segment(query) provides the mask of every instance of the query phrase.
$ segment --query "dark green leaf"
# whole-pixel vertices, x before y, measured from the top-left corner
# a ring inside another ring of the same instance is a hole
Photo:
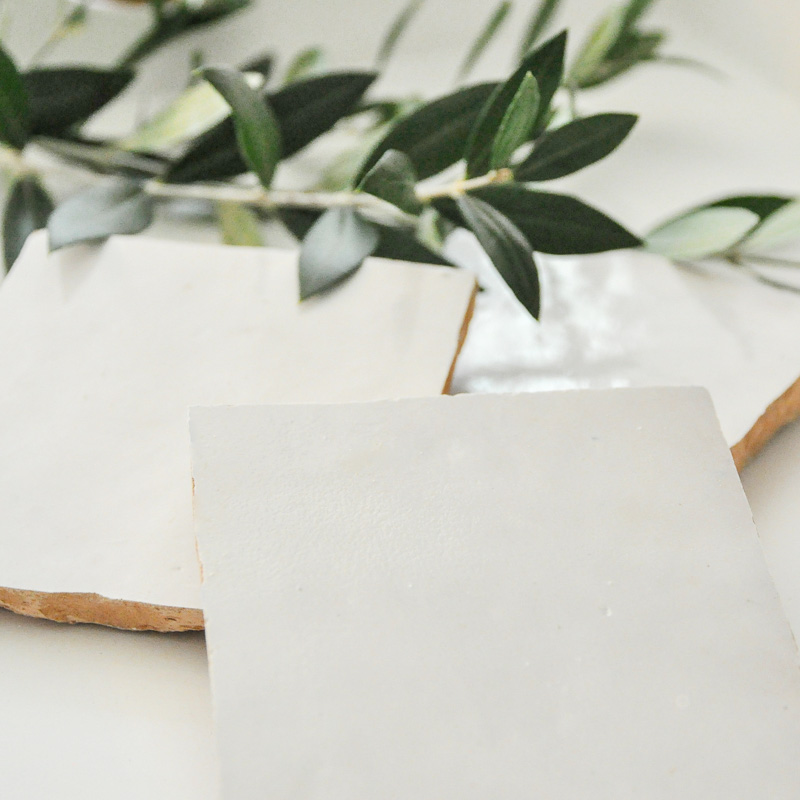
[[[255,72],[260,74],[267,80],[271,74],[274,66],[274,58],[269,52],[261,55],[253,57],[244,62],[239,68],[241,72]]]
[[[0,142],[7,144],[19,150],[23,149],[27,141],[30,129],[29,102],[23,80],[13,61],[0,45]]]
[[[32,69],[22,76],[29,99],[31,133],[35,134],[56,135],[87,119],[121,93],[134,77],[133,71],[129,69],[112,70],[73,67]]]
[[[638,118],[629,114],[600,114],[576,120],[556,130],[546,133],[537,143],[532,153],[514,170],[516,179],[520,181],[545,181],[555,179],[575,172],[600,160],[616,149],[627,136]]]
[[[474,190],[469,194],[493,206],[512,221],[522,232],[536,251],[553,254],[585,254],[638,247],[642,242],[620,225],[599,211],[571,196],[534,191],[519,185],[508,184],[500,186],[491,186]],[[443,206],[442,211],[447,214],[448,209]]]
[[[512,7],[510,0],[502,0],[495,9],[469,50],[458,72],[458,79],[463,80],[471,71],[507,17]]]
[[[560,0],[542,0],[534,11],[527,28],[526,33],[520,45],[519,56],[520,60],[526,56],[541,37],[544,32],[550,23],[560,4]]]
[[[490,169],[506,168],[517,149],[528,140],[535,120],[537,116],[540,99],[538,85],[532,74],[528,73],[523,80],[502,121],[494,141],[491,154]]]
[[[358,176],[359,182],[377,162],[384,153],[392,149],[403,152],[409,157],[421,179],[435,175],[461,159],[463,152],[464,142],[475,122],[483,106],[496,87],[495,83],[486,83],[462,89],[426,104],[408,116],[400,119],[389,131],[368,157]]]
[[[627,4],[623,22],[623,28],[628,29],[636,25],[655,0],[630,0]]]
[[[274,172],[281,157],[281,134],[277,120],[268,102],[263,99],[258,92],[250,88],[243,74],[231,69],[217,68],[208,68],[202,71],[203,77],[211,83],[220,93],[232,108],[235,131],[240,151],[249,168],[257,175],[262,185],[266,187],[270,186]]]
[[[534,318],[538,318],[540,307],[540,294],[538,272],[531,246],[525,236],[513,222],[496,209],[481,200],[465,195],[457,199],[457,205],[468,227],[475,235],[497,270],[517,298]]]
[[[114,234],[133,234],[142,231],[151,224],[153,217],[154,201],[144,193],[138,182],[121,179],[114,179],[79,193],[60,204],[51,214],[48,224],[50,251],[78,243],[101,241]]]
[[[422,208],[415,191],[416,177],[413,165],[410,160],[405,154],[395,150],[388,150],[376,163],[359,184],[360,189],[392,204],[410,214],[415,214]]]
[[[392,55],[399,41],[413,19],[422,6],[423,0],[411,0],[407,5],[394,20],[379,48],[375,61],[375,66],[379,71],[385,67]]]
[[[152,2],[155,10],[154,22],[148,31],[134,44],[121,60],[120,65],[130,66],[149,55],[170,41],[187,33],[218,21],[249,6],[253,0],[206,0],[201,3],[175,2]]]
[[[743,208],[754,213],[760,217],[762,221],[769,216],[788,204],[793,201],[793,198],[785,196],[763,195],[750,195],[746,196],[737,196],[725,198],[704,206],[707,207],[728,207]]]
[[[23,175],[16,180],[12,186],[6,204],[3,223],[3,243],[5,266],[6,270],[10,269],[16,260],[29,234],[38,229],[45,227],[53,207],[53,201],[38,179],[32,175]]]
[[[266,96],[278,121],[283,143],[283,156],[288,158],[331,128],[341,119],[354,111],[363,95],[375,79],[374,73],[333,73],[292,84]],[[165,176],[166,181],[181,183],[228,178],[241,173],[246,169],[237,147],[233,122],[229,117],[198,137],[185,154],[170,167]]]
[[[469,134],[465,152],[468,176],[472,177],[485,174],[490,168],[493,143],[506,113],[526,75],[530,72],[537,81],[540,96],[539,111],[532,127],[533,135],[538,135],[549,113],[550,103],[562,79],[567,35],[563,31],[523,59],[522,64],[506,82],[497,88],[487,101]]]
[[[88,167],[94,171],[106,174],[115,174],[119,173],[133,177],[154,177],[164,171],[165,161],[152,155],[146,156],[121,150],[107,144],[77,137],[61,138],[37,137],[35,144],[66,161]]]
[[[323,60],[323,51],[317,47],[313,47],[304,50],[298,53],[292,60],[287,68],[284,78],[284,84],[290,84],[308,78],[314,73],[320,71],[320,66]]]
[[[300,299],[304,300],[329,289],[343,280],[360,267],[364,259],[375,251],[379,243],[380,234],[376,226],[366,220],[353,208],[334,208],[325,212],[311,227],[303,240],[299,260]]]

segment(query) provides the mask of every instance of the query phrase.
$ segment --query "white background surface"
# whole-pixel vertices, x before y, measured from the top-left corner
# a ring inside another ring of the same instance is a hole
[[[212,796],[214,778],[205,652],[201,635],[166,637],[67,627],[0,614],[0,648],[4,673],[0,701],[0,794],[8,799],[101,797],[194,800]],[[748,190],[800,192],[800,159],[797,151],[800,92],[800,6],[793,0],[662,0],[652,17],[676,32],[672,53],[703,57],[737,78],[721,82],[697,74],[664,67],[645,68],[586,100],[587,108],[640,111],[644,117],[629,143],[609,160],[577,176],[568,186],[622,217],[639,231],[675,210],[721,193]],[[296,0],[290,3],[268,0],[253,14],[182,43],[173,55],[154,58],[132,99],[149,108],[154,94],[182,85],[189,51],[200,43],[214,60],[234,62],[265,48],[286,54],[319,41],[329,44],[333,66],[367,66],[390,15],[402,2]],[[771,567],[789,615],[800,631],[800,492],[800,426],[794,426],[777,439],[743,477]],[[431,0],[394,62],[386,86],[424,86],[432,92],[449,87],[468,35],[477,31],[492,4],[479,0]],[[14,0],[11,39],[15,53],[25,55],[46,32],[49,0],[38,1]],[[475,75],[500,75],[506,69],[516,37],[510,26]],[[140,10],[103,18],[105,41],[132,39]],[[582,31],[604,3],[599,0],[567,0],[571,17]],[[83,60],[93,55],[86,39],[65,45],[64,53]],[[515,12],[519,20],[527,9],[520,3]]]

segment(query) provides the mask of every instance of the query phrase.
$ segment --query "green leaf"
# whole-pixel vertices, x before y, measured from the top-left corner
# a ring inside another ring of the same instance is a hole
[[[530,19],[524,38],[521,42],[518,56],[519,60],[525,57],[541,37],[553,18],[560,4],[560,0],[541,0]]]
[[[478,199],[467,195],[457,198],[457,205],[469,229],[473,232],[494,266],[517,298],[533,317],[538,319],[540,308],[540,293],[538,273],[531,246],[523,233],[511,221],[495,208]]]
[[[599,63],[591,74],[584,75],[578,88],[586,89],[601,85],[644,62],[665,59],[657,56],[657,51],[666,36],[660,32],[653,32],[642,34],[631,32],[622,35],[608,53],[605,59]]]
[[[514,171],[516,179],[520,181],[548,181],[571,174],[604,158],[620,145],[630,132],[637,120],[634,114],[600,114],[578,119],[558,129],[545,133],[535,146],[533,151]]]
[[[23,80],[13,61],[4,49],[0,45],[0,141],[18,150],[23,149],[28,139],[30,128],[29,102]]]
[[[701,208],[712,208],[723,207],[744,208],[758,215],[763,220],[793,200],[791,197],[771,195],[745,195],[728,197],[703,206]]]
[[[131,69],[108,70],[91,68],[67,67],[34,69],[22,74],[23,81],[29,100],[31,134],[56,135],[89,118],[121,93],[129,84],[135,75]]]
[[[92,170],[104,174],[120,174],[136,177],[154,177],[164,170],[165,162],[158,157],[141,155],[124,151],[100,142],[77,138],[73,139],[41,137],[37,137],[36,142],[38,146],[68,162],[88,167]]]
[[[417,214],[422,207],[415,193],[416,177],[413,165],[408,157],[404,153],[394,150],[388,150],[378,161],[361,181],[358,188],[390,203],[410,214]]]
[[[375,61],[375,66],[376,70],[382,70],[386,65],[394,52],[399,41],[411,22],[418,12],[423,4],[423,0],[411,0],[395,19],[389,29],[378,50]]]
[[[490,168],[493,143],[507,111],[527,74],[531,73],[537,82],[540,96],[539,111],[532,127],[532,135],[538,135],[549,113],[550,103],[560,83],[563,72],[564,58],[567,37],[565,31],[547,42],[524,59],[521,65],[508,80],[497,88],[485,104],[469,135],[465,151],[468,178],[485,174]]]
[[[530,71],[525,77],[504,116],[494,140],[491,153],[490,169],[498,169],[507,166],[516,150],[529,139],[532,128],[537,116],[540,100],[538,84]]]
[[[6,272],[10,269],[16,260],[28,236],[35,230],[45,227],[53,207],[53,201],[38,179],[32,175],[22,175],[12,185],[6,204],[3,222],[3,247]]]
[[[792,200],[765,217],[764,220],[744,242],[742,248],[746,252],[754,252],[758,250],[771,249],[787,244],[800,238],[800,201]]]
[[[623,28],[626,30],[636,25],[655,0],[629,0],[625,8],[623,23]]]
[[[313,73],[318,72],[324,58],[322,49],[316,47],[312,47],[301,51],[294,57],[287,68],[286,73],[283,80],[284,84],[290,84],[310,77]]]
[[[259,73],[265,80],[269,78],[272,72],[274,65],[274,57],[269,53],[264,53],[250,58],[239,66],[239,71],[247,73]]]
[[[283,157],[287,158],[297,152],[331,128],[342,118],[355,111],[361,98],[375,78],[374,73],[333,73],[291,84],[267,96],[280,128],[283,145]],[[228,178],[244,172],[246,168],[238,149],[232,120],[227,118],[197,138],[182,157],[173,163],[165,175],[165,180],[181,183]]]
[[[397,150],[403,152],[409,157],[421,179],[435,175],[461,159],[463,151],[464,142],[488,98],[497,86],[493,83],[486,83],[462,89],[426,104],[414,112],[396,122],[367,158],[358,176],[359,182],[387,150]]]
[[[573,64],[569,74],[568,83],[572,86],[580,88],[590,85],[595,78],[595,73],[605,60],[609,53],[625,30],[625,22],[627,11],[626,7],[622,6],[613,9],[603,17],[591,33]]]
[[[518,184],[506,184],[473,190],[470,194],[493,206],[517,225],[536,251],[555,255],[586,254],[638,247],[641,243],[638,238],[601,212],[571,196],[530,190]]]
[[[457,76],[459,80],[463,80],[471,71],[489,44],[501,27],[510,12],[513,3],[508,0],[504,0],[498,4],[485,25],[472,45],[459,69]]]
[[[353,208],[332,208],[324,213],[311,227],[303,240],[299,261],[300,300],[304,300],[331,288],[345,279],[360,267],[364,259],[375,251],[379,243],[380,235],[377,227],[366,220]]]
[[[244,75],[234,70],[222,68],[207,68],[202,71],[203,77],[210,82],[231,106],[238,145],[245,161],[264,187],[269,187],[282,153],[281,134],[278,122],[268,102],[261,97],[258,92],[250,88]]]
[[[221,230],[223,244],[235,246],[250,246],[257,247],[264,245],[259,218],[256,213],[250,208],[244,205],[229,201],[221,201],[216,204],[217,216]]]
[[[745,208],[727,207],[716,207],[697,210],[669,221],[653,230],[646,238],[645,246],[647,250],[675,260],[701,259],[726,252],[742,240],[759,222],[759,216]]]
[[[51,214],[48,223],[50,250],[53,251],[76,243],[101,241],[114,234],[135,234],[147,228],[152,223],[154,208],[153,199],[144,193],[139,182],[122,179],[114,179],[91,188],[71,197],[59,205]]]

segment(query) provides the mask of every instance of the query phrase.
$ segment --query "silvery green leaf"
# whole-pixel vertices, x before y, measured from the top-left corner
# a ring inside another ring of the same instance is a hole
[[[3,244],[5,269],[9,271],[19,254],[28,236],[35,230],[45,227],[53,207],[53,201],[36,176],[30,174],[17,177],[12,186],[6,204],[3,221]]]
[[[280,160],[282,152],[281,132],[278,121],[268,102],[261,97],[260,93],[249,86],[244,75],[232,69],[220,68],[206,68],[202,72],[204,78],[209,81],[231,106],[238,145],[245,162],[258,177],[263,186],[269,187],[275,170]]]
[[[294,57],[287,68],[283,81],[284,84],[290,84],[309,77],[313,74],[319,72],[324,58],[323,51],[317,47],[312,47],[301,51]]]
[[[649,251],[676,260],[700,259],[724,253],[739,243],[759,222],[758,215],[744,208],[729,208],[717,207],[698,210],[665,223],[654,230],[646,237],[645,248]]]
[[[421,8],[424,0],[411,0],[398,15],[394,20],[380,46],[375,59],[375,69],[381,69],[385,67],[395,50],[398,43],[413,19]]]
[[[595,73],[602,64],[609,52],[614,46],[623,32],[627,10],[624,6],[615,8],[603,17],[589,36],[571,67],[568,79],[569,84],[580,88],[586,85],[590,85],[594,78]]]
[[[457,76],[459,80],[463,80],[471,71],[506,19],[512,7],[510,0],[502,0],[490,16],[487,22],[472,45],[459,69]]]
[[[795,200],[786,204],[765,218],[763,222],[744,242],[741,248],[744,252],[754,252],[767,249],[772,249],[800,239],[800,201]]]
[[[516,150],[529,139],[532,129],[537,117],[540,101],[540,94],[537,81],[532,74],[528,72],[519,87],[503,118],[493,143],[490,160],[490,169],[498,169],[507,166]]]
[[[380,235],[378,228],[363,218],[354,208],[332,208],[327,211],[310,227],[303,240],[299,260],[300,299],[304,300],[331,288],[345,279],[360,267],[365,258],[373,253],[379,245]]]
[[[415,191],[416,177],[413,165],[408,157],[403,153],[396,150],[389,150],[381,156],[379,160],[361,181],[359,188],[364,191],[390,203],[410,214],[415,214],[422,208]]]
[[[51,214],[47,225],[51,251],[76,243],[101,241],[114,234],[135,234],[147,228],[153,222],[154,200],[143,192],[141,184],[135,181],[116,178],[74,195],[60,204]]]
[[[229,201],[221,201],[216,204],[217,214],[224,244],[238,246],[263,246],[263,240],[260,223],[257,214],[250,208],[244,205]]]
[[[560,4],[561,0],[541,0],[530,19],[525,35],[520,45],[519,55],[519,59],[523,58],[537,42],[548,26],[555,14]]]

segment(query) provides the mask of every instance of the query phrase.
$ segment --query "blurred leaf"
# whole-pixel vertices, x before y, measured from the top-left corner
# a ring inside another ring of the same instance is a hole
[[[147,228],[152,223],[154,208],[153,199],[145,194],[138,182],[117,178],[103,183],[72,196],[57,207],[50,216],[48,223],[50,251],[78,243],[101,241],[114,234],[135,234]]]
[[[133,71],[128,69],[109,70],[75,67],[55,67],[30,70],[22,75],[22,79],[29,98],[31,134],[56,135],[87,119],[120,94],[128,85],[134,77]]]
[[[53,201],[36,176],[28,174],[20,176],[13,182],[6,204],[3,222],[3,244],[5,268],[7,272],[16,260],[27,238],[33,231],[45,227],[53,207]]]
[[[265,53],[251,58],[240,65],[239,69],[243,72],[252,72],[260,74],[265,80],[269,78],[272,72],[274,64],[274,57],[269,53]]]
[[[217,215],[220,225],[223,244],[238,246],[263,246],[263,240],[259,218],[251,208],[238,203],[227,201],[221,201],[216,204]]]
[[[309,77],[316,72],[319,72],[323,59],[323,51],[317,47],[306,49],[297,54],[288,66],[283,80],[284,84],[290,84]]]
[[[800,239],[800,201],[792,200],[766,216],[764,220],[745,241],[742,248],[746,252],[753,252],[758,250],[771,249]]]
[[[515,96],[507,109],[494,140],[491,153],[490,169],[498,169],[507,166],[516,150],[529,139],[532,128],[537,116],[540,99],[538,85],[533,75],[529,71],[523,80]]]
[[[311,227],[303,240],[299,260],[300,299],[304,300],[329,289],[343,280],[360,267],[364,259],[377,249],[380,237],[377,227],[366,220],[354,208],[332,208],[325,212]]]
[[[736,196],[725,198],[709,204],[703,207],[713,208],[722,207],[744,208],[758,215],[763,220],[781,208],[792,202],[793,198],[784,196],[766,195],[746,195],[744,196]]]
[[[533,135],[537,135],[549,113],[550,103],[561,81],[566,41],[566,32],[562,32],[523,59],[522,64],[505,83],[499,86],[485,104],[468,137],[465,152],[468,178],[485,174],[490,168],[493,143],[506,113],[526,75],[531,72],[538,85],[540,97],[538,114],[532,126]]]
[[[383,155],[362,180],[359,185],[360,189],[392,204],[411,215],[420,212],[421,204],[417,198],[415,189],[416,183],[416,175],[410,159],[404,153],[394,150],[389,150]]]
[[[0,142],[7,144],[19,150],[23,149],[28,139],[30,126],[29,102],[23,80],[14,63],[4,49],[0,45]]]
[[[557,11],[560,4],[560,0],[540,0],[539,4],[535,10],[531,18],[527,28],[526,33],[520,45],[518,56],[520,60],[526,56],[542,36]]]
[[[289,157],[330,129],[341,119],[354,111],[360,100],[375,78],[374,73],[332,73],[292,84],[266,96],[280,127],[283,144],[283,158]],[[171,165],[165,176],[168,181],[182,183],[229,178],[245,171],[245,166],[237,148],[232,120],[229,117],[198,137],[183,156]]]
[[[80,138],[59,138],[37,137],[36,145],[66,161],[83,166],[104,174],[119,173],[135,177],[153,177],[163,172],[165,163],[161,158],[126,152],[115,147]]]
[[[654,0],[629,0],[626,6],[623,21],[623,25],[624,29],[628,29],[636,25],[649,8],[653,4]]]
[[[359,174],[359,182],[377,162],[384,153],[393,149],[405,153],[413,164],[418,176],[422,179],[435,175],[461,159],[465,140],[485,103],[496,87],[495,83],[486,83],[462,89],[426,104],[414,112],[396,122],[368,157]]]
[[[538,272],[531,246],[524,235],[514,223],[495,208],[480,200],[465,194],[456,200],[459,209],[468,227],[475,235],[494,266],[517,298],[533,317],[538,319],[540,308],[540,294]]]
[[[189,32],[219,21],[249,6],[252,0],[202,0],[202,2],[158,2],[154,4],[154,21],[150,28],[130,49],[120,61],[120,66],[130,66],[141,60],[172,40]]]
[[[647,34],[632,33],[623,35],[612,48],[603,61],[599,63],[591,74],[584,75],[578,88],[587,89],[603,84],[642,63],[661,59],[655,55],[665,36],[662,32],[652,32]]]
[[[669,221],[651,231],[646,238],[645,246],[647,250],[675,260],[699,259],[726,252],[742,240],[759,222],[758,215],[744,208],[728,207],[716,207],[697,210]]]
[[[514,171],[516,179],[520,181],[547,181],[571,174],[604,158],[620,145],[630,132],[637,120],[634,114],[600,114],[579,119],[555,130],[547,132],[536,144],[532,153]]]
[[[489,18],[486,24],[472,45],[459,69],[457,76],[459,80],[463,80],[471,71],[506,19],[512,7],[510,0],[503,0],[497,6]]]
[[[642,242],[619,224],[596,209],[571,196],[530,190],[518,184],[505,184],[477,189],[470,192],[470,196],[483,200],[506,216],[521,230],[535,251],[557,255],[586,254],[638,247]],[[453,208],[445,203],[441,204],[437,202],[435,206],[452,219]]]
[[[591,33],[580,51],[571,68],[568,79],[569,85],[581,88],[591,85],[597,71],[624,31],[627,11],[626,7],[620,6],[614,8],[603,17]]]
[[[411,0],[408,4],[394,20],[379,48],[375,60],[375,66],[376,70],[383,70],[394,52],[399,41],[411,22],[418,12],[423,4],[423,0]]]
[[[236,136],[240,151],[249,167],[257,176],[264,187],[270,186],[275,170],[280,160],[282,147],[279,124],[268,102],[262,98],[258,92],[250,88],[244,75],[234,70],[222,68],[205,68],[202,73],[204,78],[210,82],[232,107]]]

